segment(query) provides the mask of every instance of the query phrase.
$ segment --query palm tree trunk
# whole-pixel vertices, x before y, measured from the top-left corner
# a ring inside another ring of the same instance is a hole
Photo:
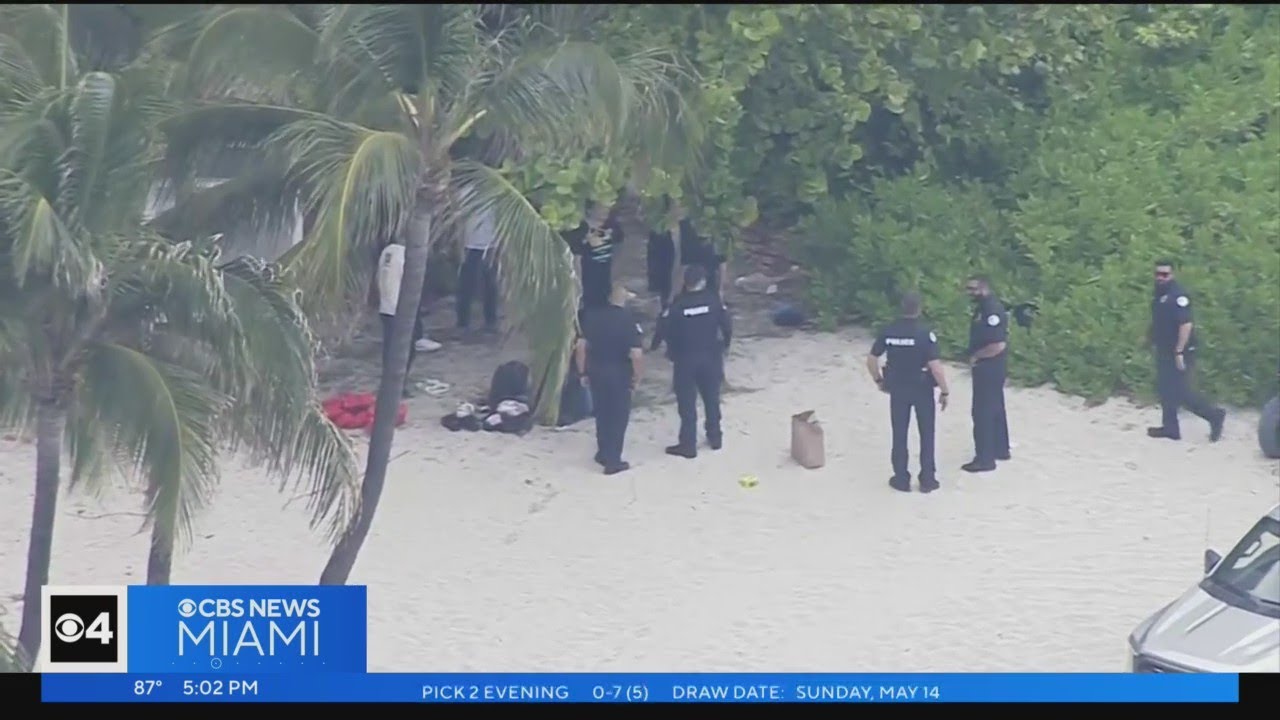
[[[173,562],[175,528],[172,519],[156,517],[152,528],[146,578],[146,585],[169,585],[171,581],[171,574]]]
[[[25,663],[34,664],[40,644],[42,625],[42,587],[48,584],[56,509],[60,483],[60,465],[63,435],[66,418],[64,408],[54,401],[44,400],[37,407],[37,458],[36,481],[23,599],[22,619],[19,634],[19,654]]]
[[[420,200],[405,230],[405,264],[387,358],[391,365],[383,367],[376,403],[365,474],[362,485],[361,509],[355,525],[336,545],[319,581],[320,585],[342,585],[346,583],[369,531],[385,482],[395,430],[395,420],[404,386],[414,322],[418,313],[428,261],[431,225],[430,208],[441,207],[442,203],[429,200],[426,204]]]

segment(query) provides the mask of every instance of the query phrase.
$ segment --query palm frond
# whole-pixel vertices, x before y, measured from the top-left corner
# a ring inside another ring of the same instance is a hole
[[[17,38],[8,35],[0,30],[0,107],[29,102],[46,86],[37,66]]]
[[[196,189],[197,179],[204,178],[226,179],[274,162],[276,158],[266,151],[266,142],[272,135],[291,123],[309,119],[323,120],[326,116],[292,107],[238,102],[207,105],[186,109],[161,121],[158,128],[165,141],[164,159],[160,169],[160,201],[179,199]]]
[[[136,476],[147,479],[148,524],[158,524],[165,535],[183,544],[190,541],[193,516],[209,501],[219,480],[217,460],[217,418],[228,406],[231,399],[216,391],[198,374],[151,357],[136,349],[113,343],[91,345],[76,398],[84,412],[110,431],[108,443],[117,458]]]
[[[326,93],[325,106],[338,117],[351,118],[360,107],[403,94],[410,95],[419,111],[438,98],[458,95],[471,76],[478,17],[473,7],[459,4],[413,5],[332,5],[322,21],[321,43],[325,74],[336,80],[332,92]],[[427,108],[432,115],[435,108]]]
[[[359,485],[355,457],[347,438],[328,420],[317,403],[313,337],[294,290],[277,267],[251,258],[241,258],[221,268],[233,299],[253,368],[250,385],[236,389],[238,403],[229,416],[233,451],[242,449],[283,481],[305,484],[313,525],[325,524],[330,538],[338,538],[355,518],[359,503]]]
[[[470,161],[459,161],[453,169],[457,184],[458,209],[462,216],[469,217],[488,212],[493,215],[502,285],[509,300],[507,306],[515,311],[514,324],[523,328],[529,338],[532,356],[531,370],[542,391],[538,400],[537,413],[540,420],[553,422],[558,411],[559,391],[565,376],[576,320],[576,304],[579,288],[568,246],[523,195],[495,169]]]
[[[282,6],[260,5],[234,6],[218,6],[166,30],[160,39],[169,51],[183,57],[188,66],[187,87],[195,96],[257,96],[284,100],[300,80],[307,78],[313,68],[319,35],[296,15]]]
[[[0,674],[30,672],[32,663],[26,661],[21,656],[21,650],[15,638],[10,634],[0,625]]]
[[[23,178],[0,171],[0,231],[9,237],[13,277],[7,280],[22,286],[34,275],[47,277],[53,282],[76,293],[86,292],[93,278],[98,277],[99,264],[83,235],[72,231],[62,220],[47,197]]]
[[[158,233],[174,241],[187,241],[218,236],[217,244],[228,260],[244,255],[250,255],[273,261],[291,248],[301,218],[297,206],[301,192],[291,184],[281,164],[262,163],[231,179],[193,190],[173,199],[173,205],[157,215],[149,223]]]
[[[0,373],[0,428],[26,430],[34,418],[31,405],[25,370],[30,353],[27,326],[20,314],[24,311],[16,302],[0,302]]]
[[[198,246],[192,243],[171,243],[159,238],[142,234],[134,239],[116,238],[114,250],[107,263],[107,273],[111,280],[111,330],[127,336],[137,336],[139,326],[145,327],[147,332],[166,332],[189,338],[197,338],[214,352],[221,367],[245,369],[249,352],[243,339],[233,298],[227,290],[219,268],[216,248]]]
[[[290,273],[310,301],[324,304],[347,298],[352,291],[359,292],[361,269],[351,264],[359,249],[396,235],[414,207],[421,159],[416,145],[410,138],[395,132],[375,131],[352,124],[329,120],[292,123],[277,133],[273,141],[286,149],[290,159],[291,173],[308,191],[303,213],[318,217],[309,237],[289,258]]]
[[[120,99],[117,94],[116,79],[108,73],[94,72],[82,77],[70,103],[69,112],[71,144],[61,163],[62,182],[56,206],[60,214],[71,223],[86,227],[95,227],[92,216],[105,193],[100,183],[106,179],[109,169],[106,165],[108,147],[113,134],[112,122],[117,120]]]
[[[7,5],[0,8],[0,27],[5,35],[18,40],[25,50],[31,66],[38,74],[44,86],[55,88],[67,88],[79,75],[78,63],[72,47],[68,5],[57,6],[45,4],[27,5]]]

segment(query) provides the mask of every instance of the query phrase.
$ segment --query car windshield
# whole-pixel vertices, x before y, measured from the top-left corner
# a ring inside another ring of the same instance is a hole
[[[1222,561],[1210,577],[1215,584],[1234,594],[1250,598],[1259,603],[1273,607],[1280,607],[1280,523],[1270,518],[1263,518]]]

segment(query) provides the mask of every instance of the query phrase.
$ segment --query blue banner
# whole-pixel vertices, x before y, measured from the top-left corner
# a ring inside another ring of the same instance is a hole
[[[1061,702],[1111,703],[1174,702],[1238,703],[1239,675],[1182,674],[580,674],[257,674],[242,672],[197,675],[132,673],[126,674],[60,674],[42,676],[43,702],[413,702],[436,703],[507,702],[530,703],[579,702],[624,703],[657,702],[874,702],[878,703]]]
[[[215,677],[230,673],[255,677],[270,673],[305,673],[317,685],[316,673],[362,673],[366,671],[367,594],[364,586],[129,586],[127,592],[127,660],[129,673],[198,673]],[[177,679],[165,691],[177,693],[184,685]]]

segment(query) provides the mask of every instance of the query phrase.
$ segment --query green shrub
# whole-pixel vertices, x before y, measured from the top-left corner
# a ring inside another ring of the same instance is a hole
[[[893,297],[909,287],[919,287],[948,354],[957,358],[966,336],[967,308],[959,287],[975,271],[990,274],[1005,302],[1036,300],[1042,309],[1032,333],[1013,331],[1011,374],[1022,382],[1051,383],[1066,391],[1099,398],[1121,391],[1148,395],[1154,379],[1151,355],[1143,340],[1149,316],[1152,262],[1165,256],[1177,262],[1180,280],[1193,295],[1200,348],[1200,384],[1214,397],[1253,405],[1271,394],[1280,353],[1280,157],[1280,38],[1237,38],[1163,79],[1159,95],[1145,104],[1120,95],[1125,83],[1106,84],[1115,68],[1097,67],[1089,100],[1058,98],[1040,121],[1035,150],[1005,185],[996,187],[911,177],[876,184],[865,198],[822,203],[806,227],[803,256],[815,274],[812,299],[826,320],[891,318]],[[1229,40],[1240,24],[1223,31]]]

